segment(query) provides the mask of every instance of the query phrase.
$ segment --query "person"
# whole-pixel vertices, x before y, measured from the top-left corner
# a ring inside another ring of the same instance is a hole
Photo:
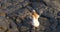
[[[39,27],[39,23],[40,24],[38,20],[39,16],[36,12],[37,11],[33,10],[32,17],[32,24],[31,22],[32,26],[37,27]]]

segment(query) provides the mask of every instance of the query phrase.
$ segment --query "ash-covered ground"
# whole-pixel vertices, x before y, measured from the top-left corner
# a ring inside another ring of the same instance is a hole
[[[36,10],[36,12],[40,15],[39,19],[40,25],[38,29],[37,28],[37,32],[60,32],[60,0],[0,0],[0,32],[31,32],[31,28],[32,29],[30,24],[29,23],[30,19],[29,21],[29,16],[31,16],[31,12],[32,10]],[[43,11],[43,13],[41,15],[40,12]],[[36,32],[36,31],[35,30],[35,32]]]

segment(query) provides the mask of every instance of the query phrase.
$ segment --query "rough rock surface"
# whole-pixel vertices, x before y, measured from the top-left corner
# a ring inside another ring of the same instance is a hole
[[[60,0],[0,0],[0,32],[32,32],[30,31],[35,32],[60,32]],[[28,18],[31,16],[31,12],[33,9],[36,10],[36,11],[40,16],[39,20],[40,24],[40,25],[38,29],[35,30],[37,31],[32,31],[33,29],[30,24],[29,21],[32,19]],[[43,11],[43,13],[42,14],[39,12]]]

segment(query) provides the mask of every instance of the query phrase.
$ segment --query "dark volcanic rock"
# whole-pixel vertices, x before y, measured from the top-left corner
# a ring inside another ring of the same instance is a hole
[[[57,15],[60,16],[60,11],[58,11]]]
[[[7,31],[12,32],[19,32],[15,23],[11,20],[4,17],[0,17],[0,32],[9,32]],[[13,25],[14,25],[14,26],[13,27]]]
[[[50,0],[46,1],[48,0],[43,0],[47,5],[47,6],[60,10],[60,0]]]
[[[0,32],[60,32],[60,0],[0,0]],[[32,14],[32,10],[34,10],[40,15],[39,20],[40,24],[39,28],[34,29],[30,23],[30,21],[33,19],[30,18]],[[43,13],[41,13],[42,10]]]

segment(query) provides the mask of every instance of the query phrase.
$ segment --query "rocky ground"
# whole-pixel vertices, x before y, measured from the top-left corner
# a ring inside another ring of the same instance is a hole
[[[0,0],[0,32],[31,32],[31,28],[32,29],[30,24],[29,23],[30,19],[29,21],[29,16],[31,16],[31,12],[32,10],[36,10],[36,11],[40,16],[39,20],[40,24],[39,28],[36,30],[39,32],[60,32],[60,0]],[[43,13],[41,15],[40,12],[43,11]]]

